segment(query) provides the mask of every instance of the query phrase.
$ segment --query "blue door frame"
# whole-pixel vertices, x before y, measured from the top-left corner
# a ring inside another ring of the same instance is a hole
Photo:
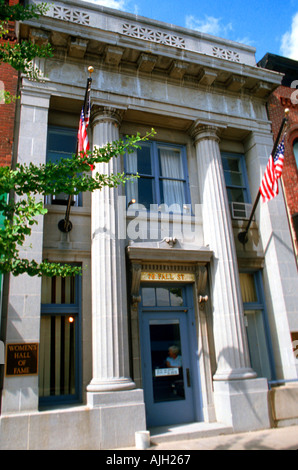
[[[183,297],[183,305],[173,307],[145,307],[141,302],[140,309],[140,328],[142,369],[147,425],[149,427],[202,421],[202,404],[197,347],[195,321],[192,294],[192,285],[182,287]],[[179,347],[179,353],[177,359],[170,358],[168,348],[173,345]],[[155,287],[170,287],[164,285],[154,286]]]

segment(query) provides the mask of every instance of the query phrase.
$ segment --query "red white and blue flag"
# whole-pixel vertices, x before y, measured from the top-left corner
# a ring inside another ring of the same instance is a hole
[[[274,198],[279,192],[278,180],[281,176],[283,168],[285,147],[284,144],[284,136],[282,140],[278,146],[274,158],[270,156],[263,178],[260,187],[260,192],[264,203]]]
[[[77,142],[78,140],[77,149],[77,153],[82,157],[88,157],[87,153],[90,149],[90,145],[89,143],[87,131],[89,124],[91,109],[91,104],[90,95],[92,79],[88,78],[85,96],[84,103],[82,107],[80,118]],[[89,169],[93,170],[95,166],[91,164]]]
[[[90,146],[88,138],[87,131],[89,123],[90,115],[90,99],[89,97],[86,108],[86,113],[85,115],[84,105],[82,108],[80,118],[78,133],[78,152],[81,156],[85,156],[86,152],[90,150]]]

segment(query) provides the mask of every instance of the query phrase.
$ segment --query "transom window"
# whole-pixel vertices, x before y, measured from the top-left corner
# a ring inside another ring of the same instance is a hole
[[[182,146],[166,144],[155,142],[143,143],[140,149],[136,149],[133,153],[126,156],[126,175],[134,175],[138,174],[139,178],[134,179],[126,183],[126,187],[127,203],[134,201],[148,211],[151,205],[157,205],[158,210],[162,210],[177,213],[182,213],[190,203],[188,184],[186,156],[185,148]]]
[[[142,301],[143,307],[181,307],[183,304],[183,295],[182,288],[177,287],[142,287]]]

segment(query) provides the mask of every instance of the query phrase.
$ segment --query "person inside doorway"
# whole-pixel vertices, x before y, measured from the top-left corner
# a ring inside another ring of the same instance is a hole
[[[179,353],[179,349],[177,346],[173,345],[174,346],[170,346],[168,350],[168,356],[166,360],[166,366],[169,368],[180,368],[182,365],[182,358],[180,354]]]

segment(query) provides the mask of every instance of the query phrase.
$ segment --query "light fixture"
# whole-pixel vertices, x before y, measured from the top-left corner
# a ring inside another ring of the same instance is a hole
[[[127,207],[129,208],[129,206],[137,202],[136,201],[135,199],[131,199],[129,202]]]

